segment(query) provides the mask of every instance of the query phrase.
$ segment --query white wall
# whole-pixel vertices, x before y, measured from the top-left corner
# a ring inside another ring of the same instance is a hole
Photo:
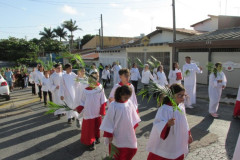
[[[173,42],[173,32],[168,31],[164,31],[161,33],[159,33],[155,35],[150,38],[150,43],[149,41],[150,45],[152,43],[158,43],[169,42]],[[177,40],[189,37],[188,35],[180,34],[177,33],[176,36],[176,40]]]
[[[104,66],[107,65],[111,64],[112,66],[112,63],[118,61],[120,62],[122,67],[125,68],[127,67],[127,57],[126,50],[122,50],[121,52],[117,52],[103,53],[99,53],[99,63],[102,63]]]
[[[181,68],[182,70],[182,68],[185,63],[185,58],[186,56],[190,56],[192,59],[194,61],[199,63],[199,67],[200,65],[203,69],[203,73],[201,74],[197,74],[197,83],[206,84],[208,84],[208,71],[206,67],[206,66],[208,63],[208,52],[179,52],[179,59],[178,61]]]
[[[211,17],[211,20],[206,21],[202,23],[197,24],[194,28],[194,30],[201,31],[205,31],[209,32],[214,31],[218,29],[218,18],[216,17]]]
[[[213,52],[212,55],[212,61],[214,64],[218,62],[222,62],[223,63],[229,61],[231,61],[235,63],[240,63],[240,52]],[[223,71],[227,78],[227,87],[229,87],[238,88],[240,83],[240,68],[236,68],[232,71],[226,71],[224,68]]]

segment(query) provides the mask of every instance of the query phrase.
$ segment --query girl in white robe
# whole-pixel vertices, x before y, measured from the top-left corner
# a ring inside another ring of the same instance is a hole
[[[117,88],[115,94],[115,101],[113,101],[110,105],[106,115],[100,127],[100,130],[104,131],[105,143],[110,145],[109,146],[109,155],[111,152],[111,145],[108,143],[111,143],[117,147],[118,153],[114,155],[114,159],[117,160],[130,160],[133,158],[137,151],[137,140],[135,132],[136,127],[137,127],[139,122],[141,121],[138,115],[135,111],[133,105],[133,104],[129,98],[131,97],[132,89],[128,86],[125,85]]]
[[[89,81],[89,85],[88,87],[84,89],[80,104],[79,105],[75,110],[79,113],[83,112],[83,120],[82,124],[81,137],[80,139],[81,143],[85,144],[85,145],[89,146],[89,149],[94,150],[95,148],[95,144],[99,144],[100,142],[100,132],[99,128],[101,124],[102,120],[102,116],[106,114],[105,108],[107,104],[107,99],[105,96],[104,90],[102,86],[98,81],[98,75],[95,71],[89,76],[88,83]]]
[[[188,144],[192,142],[192,137],[190,133],[188,124],[187,119],[185,113],[184,100],[185,94],[185,90],[183,86],[179,84],[173,84],[170,89],[174,95],[174,99],[178,106],[181,110],[181,113],[177,110],[174,111],[170,100],[166,96],[163,100],[163,105],[159,108],[153,123],[153,127],[147,145],[147,150],[149,153],[148,160],[184,160],[184,154],[188,153]]]
[[[161,64],[158,68],[157,77],[157,83],[161,86],[167,86],[168,84],[168,82],[165,74],[163,70],[163,66]]]
[[[237,97],[235,104],[233,115],[234,118],[239,118],[240,120],[240,85],[239,87]]]
[[[72,109],[72,110],[66,112],[68,120],[68,123],[71,124],[71,119],[74,120],[76,119],[74,118],[78,118],[78,114],[75,110],[74,112],[75,107],[75,103],[74,105],[75,99],[75,83],[74,81],[76,78],[77,77],[75,73],[72,72],[72,68],[71,64],[66,64],[65,66],[66,74],[63,75],[61,81],[60,80],[60,85],[59,92],[61,100],[65,102],[63,103],[66,103],[68,107]]]
[[[85,75],[85,70],[84,68],[80,68],[78,71],[78,74],[75,80],[75,100],[74,104],[75,108],[78,107],[81,102],[81,101],[83,94],[84,89],[88,86],[87,79],[87,77]],[[77,126],[79,129],[82,121],[82,116],[83,116],[81,112],[78,117],[76,123],[77,121]]]
[[[171,85],[176,83],[181,84],[182,76],[181,69],[179,69],[179,66],[177,62],[174,62],[172,68],[172,70],[170,70],[168,78],[169,78],[169,84]]]
[[[112,70],[114,74],[113,79],[113,85],[114,85],[120,82],[119,71],[119,70],[123,68],[118,64],[120,63],[116,62],[115,62],[113,67],[112,68],[111,72]]]
[[[121,69],[119,72],[119,74],[121,81],[120,83],[114,85],[110,93],[109,98],[109,102],[115,101],[114,100],[114,98],[115,92],[117,88],[122,86],[124,85],[128,85],[132,90],[132,94],[130,98],[130,99],[134,105],[137,112],[137,113],[139,112],[138,109],[138,104],[135,92],[134,86],[130,83],[129,84],[130,73],[129,69]]]
[[[209,77],[209,89],[208,87],[209,95],[209,113],[215,118],[217,118],[219,115],[217,113],[219,105],[219,102],[221,97],[222,91],[226,86],[227,81],[226,78],[225,74],[222,71],[222,64],[220,63],[216,63],[215,66],[217,68],[214,68],[215,72],[216,73],[211,73]]]

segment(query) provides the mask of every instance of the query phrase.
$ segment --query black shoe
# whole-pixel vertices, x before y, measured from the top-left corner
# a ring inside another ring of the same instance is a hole
[[[78,119],[77,118],[76,123],[77,128],[80,128],[80,123]]]
[[[61,116],[65,116],[64,112],[63,114],[62,112]]]
[[[59,113],[57,116],[57,120],[60,120],[61,116]]]
[[[95,144],[99,144],[100,143],[100,139],[98,138],[96,138]]]
[[[94,142],[93,141],[92,145],[89,146],[89,149],[92,151],[96,149]]]
[[[75,117],[73,117],[72,120],[75,121]]]
[[[72,124],[71,119],[68,119],[68,124]]]

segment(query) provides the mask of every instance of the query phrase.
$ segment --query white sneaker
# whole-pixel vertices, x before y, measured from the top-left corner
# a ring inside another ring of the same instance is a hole
[[[185,107],[188,108],[193,109],[194,107],[190,105]]]

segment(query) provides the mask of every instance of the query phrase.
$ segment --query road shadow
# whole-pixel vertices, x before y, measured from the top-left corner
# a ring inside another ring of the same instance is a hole
[[[240,120],[238,119],[232,119],[227,135],[227,137],[225,143],[225,148],[227,153],[227,157],[230,159],[232,159],[236,145],[238,138],[240,130]]]
[[[35,145],[30,148],[18,153],[5,158],[3,160],[21,159],[28,156],[35,154],[36,154],[45,150],[53,146],[57,145],[62,142],[72,138],[73,137],[79,134],[79,130],[71,130],[69,131],[68,131],[61,133],[50,139],[48,139],[39,143]],[[64,157],[63,157],[59,155],[55,155],[55,158],[49,158],[52,156],[47,157],[47,159],[55,159],[59,156],[59,158],[64,159]],[[70,158],[65,156],[65,160]],[[57,131],[55,128],[52,128],[52,130]],[[79,143],[76,143],[79,145],[80,141]],[[66,153],[65,151],[65,153],[64,156]],[[80,156],[79,154],[78,156]]]

